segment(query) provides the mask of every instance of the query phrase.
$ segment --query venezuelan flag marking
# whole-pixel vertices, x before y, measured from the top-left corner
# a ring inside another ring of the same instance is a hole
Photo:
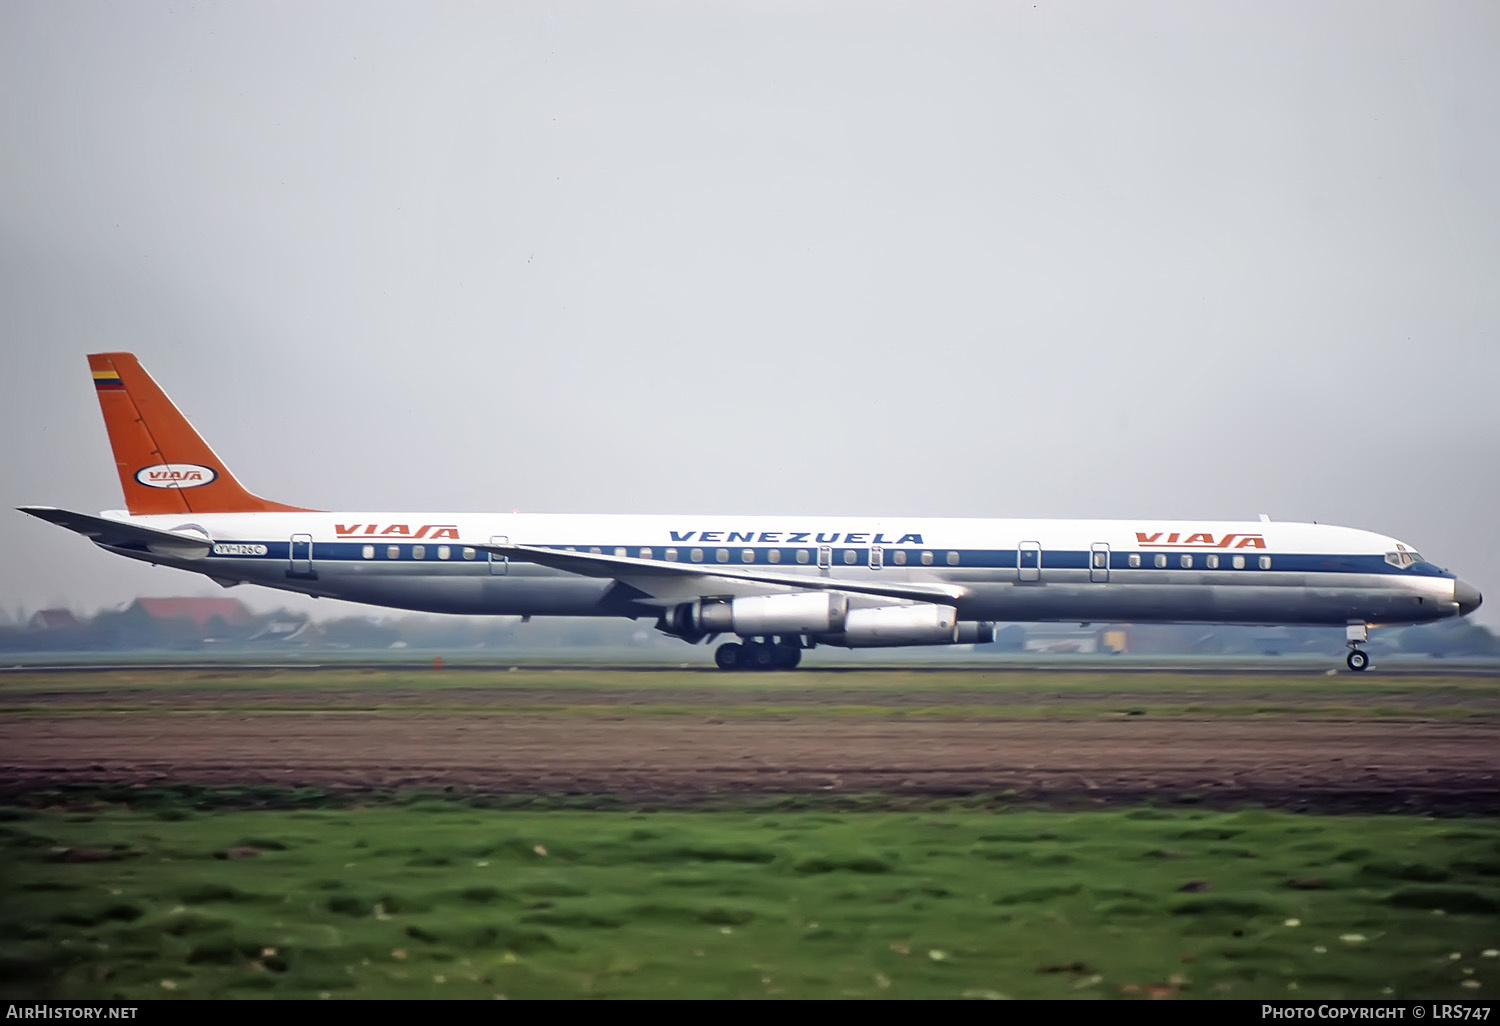
[[[117,371],[111,370],[96,370],[91,373],[97,390],[124,390],[124,385]]]

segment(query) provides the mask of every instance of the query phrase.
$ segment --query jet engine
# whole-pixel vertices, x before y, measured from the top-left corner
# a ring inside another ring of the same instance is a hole
[[[994,642],[994,627],[992,623],[975,621],[959,622],[956,607],[930,604],[911,604],[849,610],[843,631],[815,637],[819,643],[851,648],[915,646],[954,644],[980,644]]]
[[[849,611],[848,597],[834,593],[814,592],[741,597],[729,599],[706,599],[678,605],[666,619],[674,632],[686,636],[720,633],[734,633],[744,637],[769,635],[818,634],[843,630]]]
[[[924,604],[875,607],[852,610],[846,619],[842,639],[834,643],[850,647],[875,647],[955,643],[957,635],[957,612],[955,607]]]

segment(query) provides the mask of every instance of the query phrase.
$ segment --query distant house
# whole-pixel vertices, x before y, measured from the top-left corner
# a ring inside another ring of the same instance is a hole
[[[299,645],[317,644],[323,639],[316,625],[306,618],[295,618],[279,612],[265,622],[257,632],[245,639],[250,642],[263,643],[295,643]]]
[[[80,623],[71,611],[64,609],[49,609],[36,612],[27,623],[30,628],[38,630],[66,630],[80,628]]]
[[[228,598],[142,598],[135,601],[124,611],[131,614],[143,615],[154,621],[188,620],[193,622],[200,631],[206,629],[212,620],[218,619],[230,627],[239,627],[249,624],[255,617],[238,599]]]
[[[1099,649],[1099,631],[1046,625],[1028,628],[1023,650],[1030,652],[1059,653],[1096,653]]]

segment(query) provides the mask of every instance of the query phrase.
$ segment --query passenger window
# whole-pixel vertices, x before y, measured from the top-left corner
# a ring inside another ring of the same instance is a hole
[[[439,560],[449,560],[451,553],[450,546],[439,546],[437,551]]]
[[[678,560],[678,550],[674,548],[667,548],[664,553],[665,560],[674,562]]]
[[[653,558],[653,550],[650,548],[641,548],[639,551],[639,558],[646,560],[649,560]]]
[[[1206,564],[1207,568],[1212,569],[1218,568],[1219,562],[1219,557],[1215,554],[1206,555]]]
[[[363,546],[362,555],[364,559],[372,559],[374,556],[374,546],[370,545]]]
[[[695,562],[702,562],[704,557],[703,549],[696,548],[691,550],[691,561]]]
[[[413,547],[412,552],[412,558],[415,559],[420,560],[425,558],[425,546],[418,545]]]
[[[808,563],[810,558],[809,551],[804,549],[799,549],[796,556],[797,562],[801,564],[805,564]]]
[[[920,557],[922,565],[932,565],[934,560],[933,553],[929,551],[922,552]]]
[[[781,550],[777,549],[770,549],[767,555],[768,562],[775,564],[780,562],[782,558]]]
[[[894,553],[894,563],[897,565],[905,565],[907,561],[907,553],[903,550],[899,550]]]
[[[1139,568],[1141,565],[1141,558],[1139,554],[1130,554],[1128,558],[1128,565],[1132,568]]]
[[[594,546],[589,549],[590,554],[602,554],[602,551],[600,547]]]
[[[716,550],[716,558],[718,562],[723,563],[728,562],[729,556],[729,551],[723,548]]]
[[[624,547],[616,547],[614,550],[614,555],[618,557],[623,557],[627,556],[627,549]]]
[[[398,546],[393,545],[387,547],[387,559],[398,559],[400,551]]]
[[[1157,554],[1154,559],[1154,563],[1157,568],[1164,568],[1167,564],[1167,558],[1165,554]]]
[[[947,553],[947,563],[951,566],[955,566],[959,564],[959,553],[955,551],[951,551]]]
[[[1245,566],[1245,558],[1241,555],[1235,555],[1232,559],[1233,567],[1236,569],[1243,569]]]
[[[476,550],[470,547],[464,547],[462,550],[463,558],[467,560],[475,560]]]
[[[1259,559],[1259,563],[1260,569],[1265,570],[1271,569],[1271,557],[1267,556],[1261,556]]]
[[[1107,564],[1106,562],[1107,558],[1105,553],[1101,552],[1097,552],[1093,554],[1093,566],[1096,568],[1105,568]]]
[[[857,556],[855,550],[849,549],[844,551],[843,559],[846,564],[855,564]]]
[[[754,563],[755,559],[755,553],[753,549],[742,549],[742,563]]]
[[[1180,556],[1180,566],[1183,568],[1192,568],[1193,564],[1193,557],[1189,554],[1184,554]]]

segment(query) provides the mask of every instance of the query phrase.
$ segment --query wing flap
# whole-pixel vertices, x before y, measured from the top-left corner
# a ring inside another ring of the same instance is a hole
[[[708,566],[552,549],[534,546],[514,544],[472,546],[482,551],[585,576],[615,578],[656,597],[676,601],[713,592],[717,589],[746,594],[746,585],[761,585],[800,591],[825,590],[871,595],[911,601],[955,601],[967,594],[963,586],[943,583],[898,581],[880,582],[856,581],[830,576],[805,576],[755,568]]]
[[[80,534],[101,545],[116,548],[134,549],[188,557],[206,556],[210,552],[211,542],[203,536],[181,534],[51,507],[17,507],[19,511]]]

